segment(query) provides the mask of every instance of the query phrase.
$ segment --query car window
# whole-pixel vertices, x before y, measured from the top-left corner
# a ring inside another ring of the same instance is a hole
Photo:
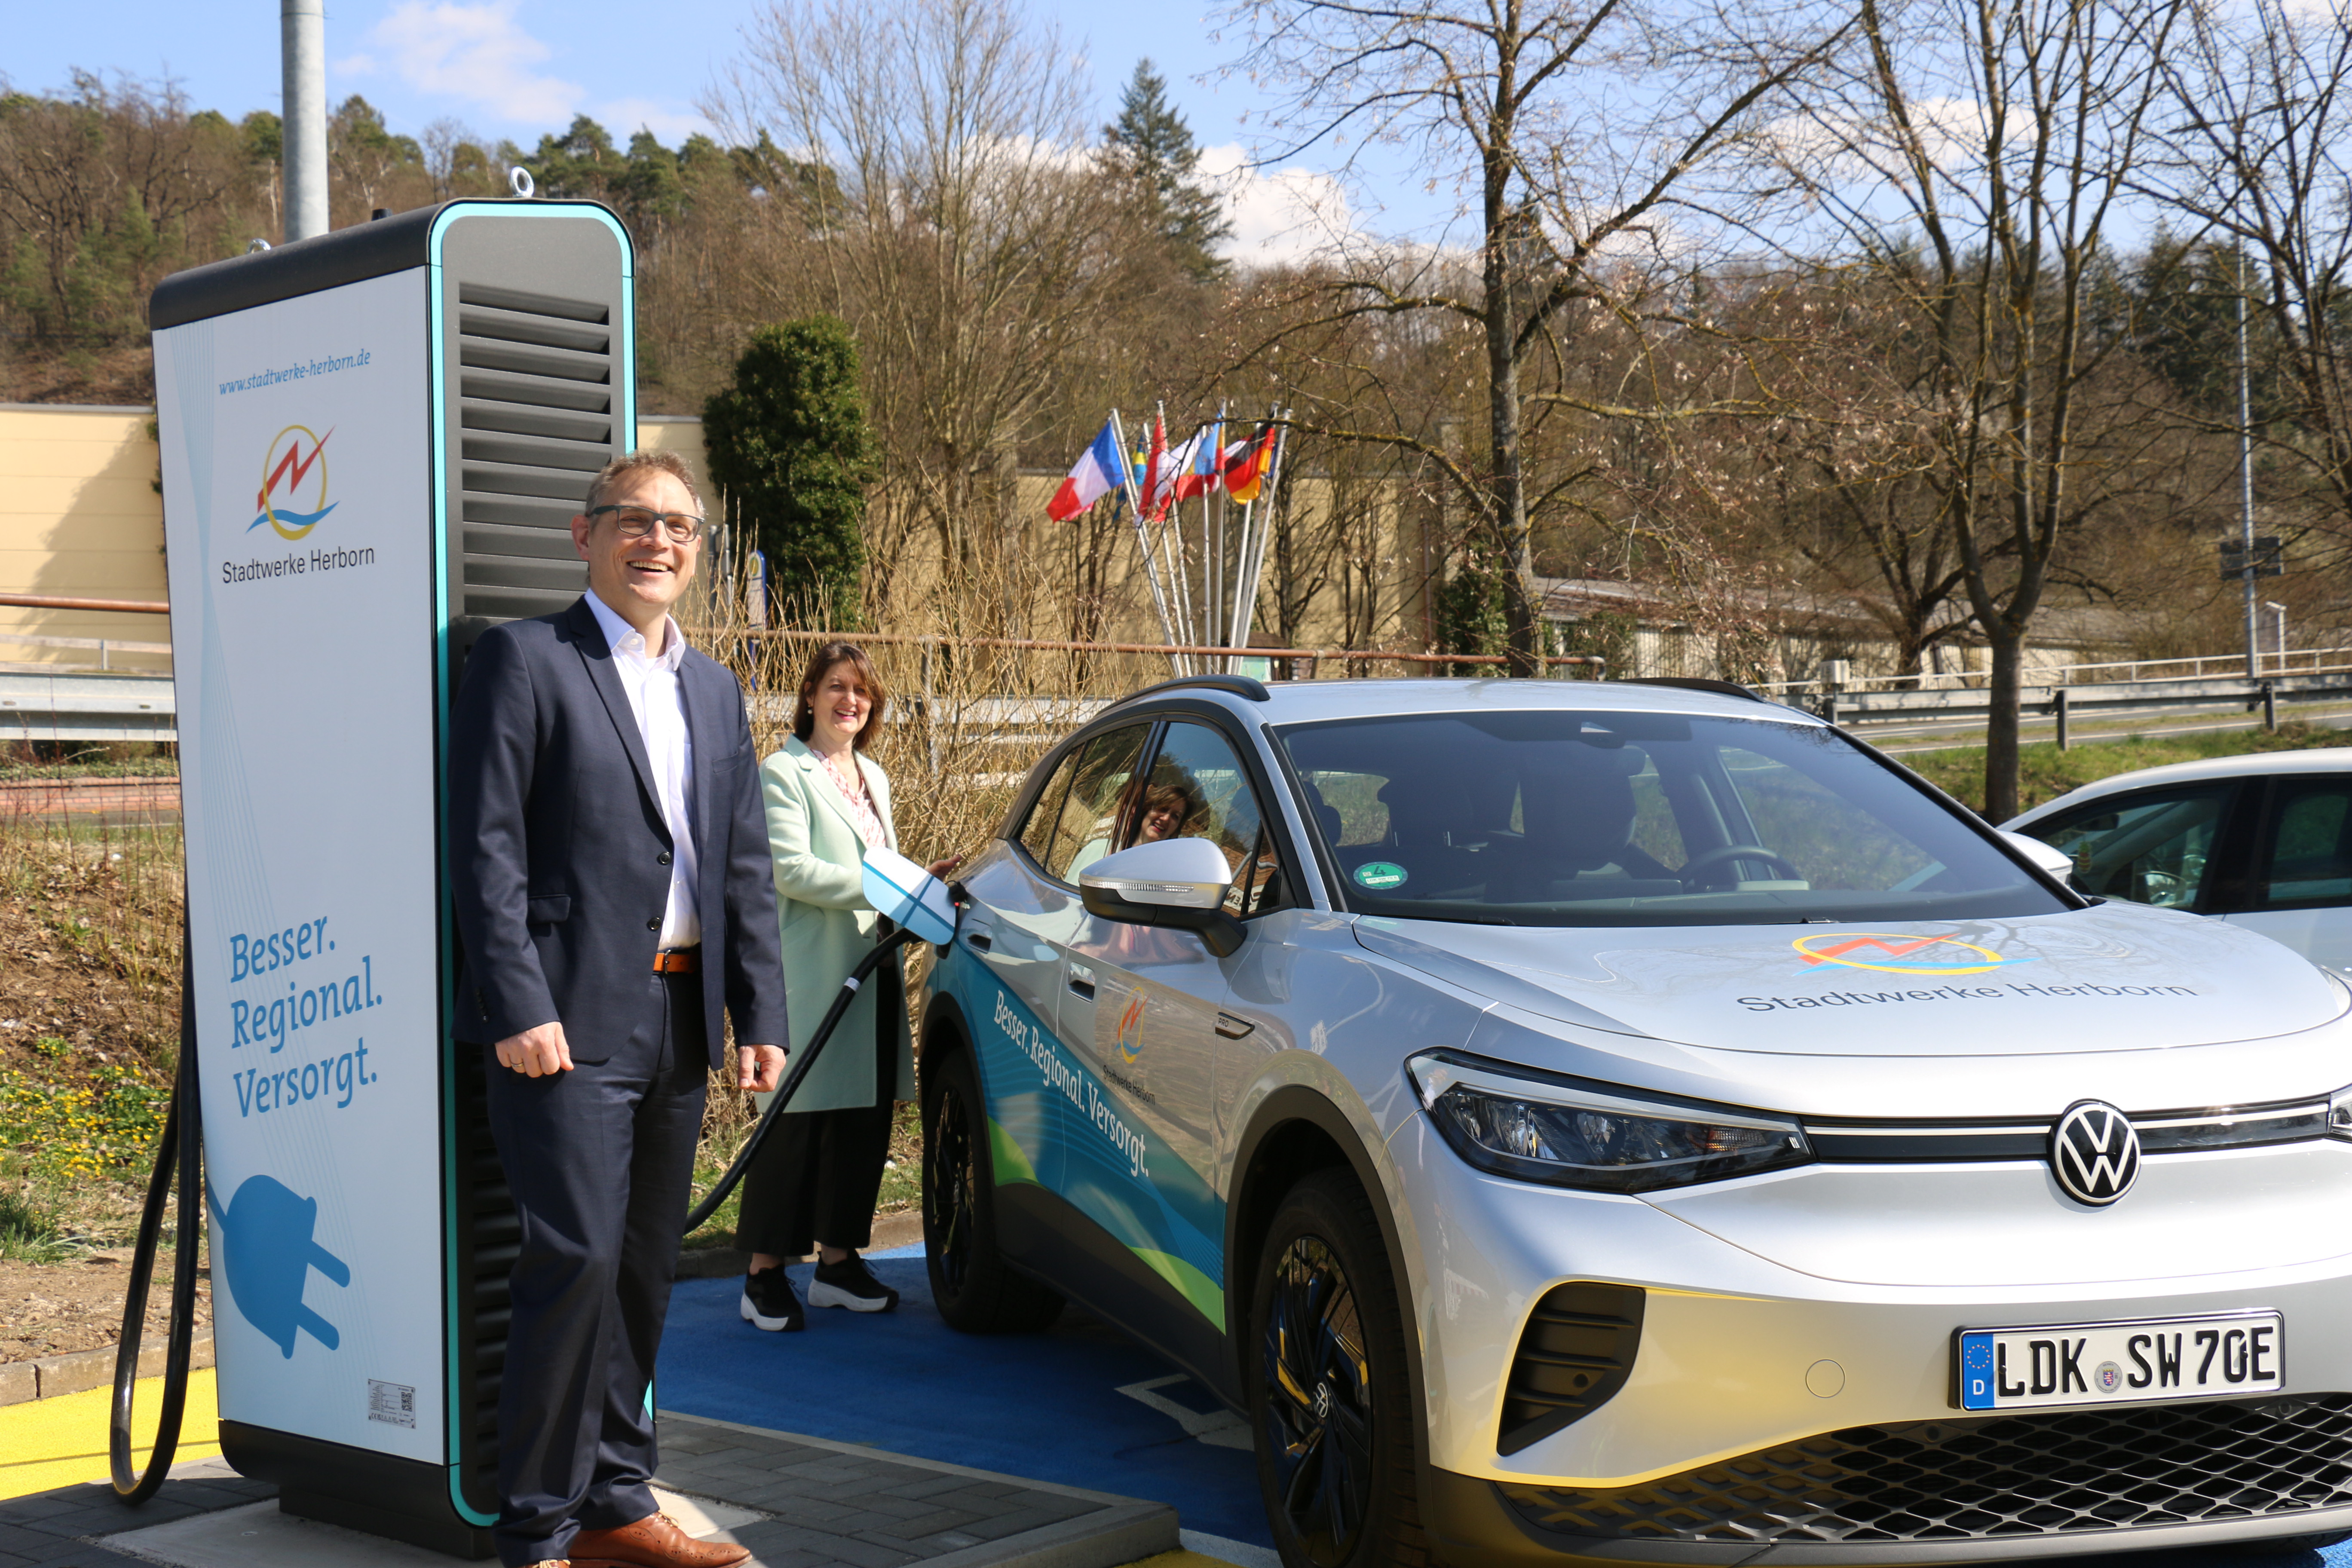
[[[2324,775],[2305,778],[2285,777],[2275,782],[2261,835],[2253,908],[2322,906],[2352,902],[2352,776]]]
[[[1208,839],[1224,857],[1234,875],[1224,901],[1228,912],[1245,917],[1276,907],[1282,900],[1282,880],[1277,857],[1248,776],[1230,742],[1213,728],[1195,722],[1173,721],[1167,728],[1158,754],[1128,814],[1127,844],[1188,837]]]
[[[2225,782],[2136,793],[2098,801],[2034,824],[2023,831],[2067,854],[2074,861],[2072,881],[2088,894],[2169,908],[2193,908],[2204,890],[2213,858],[2213,850],[2234,784]]]
[[[1804,884],[1812,889],[1863,889],[1893,886],[1927,868],[1934,858],[1919,843],[1874,830],[1867,810],[1782,760],[1743,748],[1725,746],[1719,753],[1727,777],[1755,832],[1755,843],[1771,847]]]
[[[1109,853],[1123,826],[1120,817],[1121,800],[1132,781],[1150,726],[1143,724],[1116,730],[1092,739],[1076,755],[1066,791],[1057,799],[1050,846],[1039,860],[1049,875],[1073,885],[1083,868]],[[1040,797],[1041,808],[1052,794]]]
[[[1987,918],[2056,911],[2068,906],[1946,805],[1831,729],[1784,721],[1665,714],[1541,710],[1517,712],[1425,714],[1289,725],[1276,733],[1303,784],[1307,813],[1339,867],[1348,907],[1360,912],[1517,924],[1693,924],[1825,920]]]
[[[1025,824],[1016,837],[1024,848],[1041,867],[1051,863],[1053,842],[1072,778],[1076,773],[1087,749],[1084,745],[1074,747],[1066,754],[1034,803]]]

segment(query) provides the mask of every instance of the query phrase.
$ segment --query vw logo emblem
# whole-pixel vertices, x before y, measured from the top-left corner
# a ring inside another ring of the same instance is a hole
[[[2105,1206],[2122,1197],[2132,1187],[2140,1168],[2140,1147],[2137,1132],[2124,1111],[2103,1101],[2083,1100],[2067,1109],[2052,1129],[2048,1159],[2058,1184],[2069,1197],[2087,1206]]]

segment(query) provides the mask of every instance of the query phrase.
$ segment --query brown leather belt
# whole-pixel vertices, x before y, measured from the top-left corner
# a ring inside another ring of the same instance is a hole
[[[654,955],[653,973],[665,974],[698,973],[699,967],[699,947],[683,949],[659,951]]]

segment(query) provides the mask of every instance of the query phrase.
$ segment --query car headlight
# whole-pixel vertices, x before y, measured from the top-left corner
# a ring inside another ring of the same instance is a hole
[[[1801,1128],[1792,1120],[1733,1108],[1633,1097],[1608,1086],[1524,1069],[1508,1069],[1454,1051],[1416,1054],[1405,1064],[1424,1110],[1456,1152],[1476,1168],[1518,1180],[1611,1192],[1637,1193],[1716,1181],[1810,1163],[1814,1158]],[[2339,1100],[2352,1115],[2352,1096]]]

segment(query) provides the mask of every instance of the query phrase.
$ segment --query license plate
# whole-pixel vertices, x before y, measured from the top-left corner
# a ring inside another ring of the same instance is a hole
[[[2159,1399],[2275,1391],[2283,1385],[2283,1315],[2273,1310],[2256,1310],[2125,1322],[2029,1326],[1959,1331],[1955,1348],[1959,1404],[1963,1409],[1986,1411],[2142,1402]]]

